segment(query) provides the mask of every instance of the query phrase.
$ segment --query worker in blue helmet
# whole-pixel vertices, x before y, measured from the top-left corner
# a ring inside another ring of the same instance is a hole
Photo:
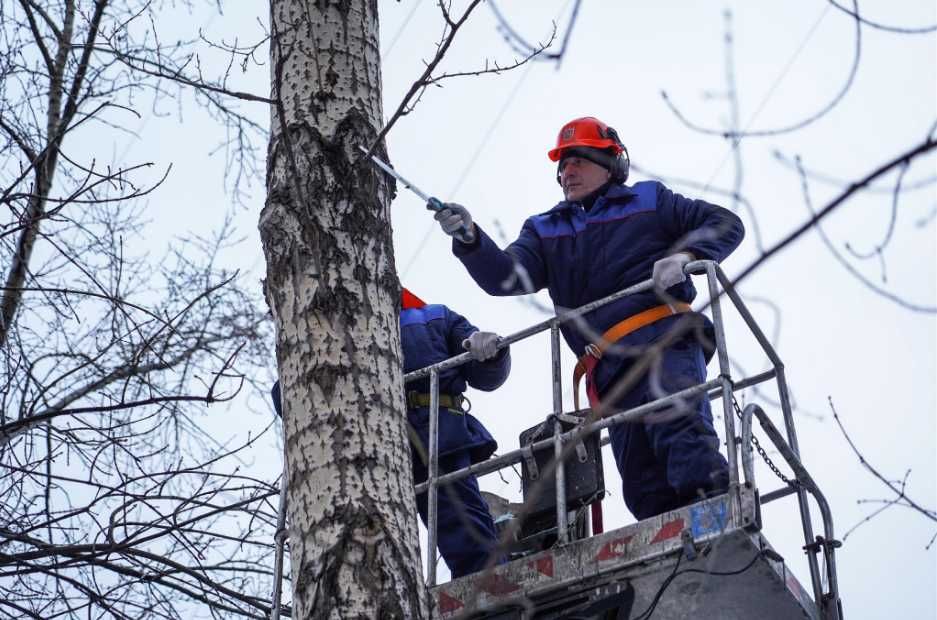
[[[526,295],[547,287],[557,309],[579,307],[651,278],[655,289],[618,299],[562,326],[565,341],[580,358],[574,380],[585,374],[590,405],[613,411],[629,409],[705,381],[707,360],[712,354],[712,324],[705,316],[692,312],[689,304],[697,294],[683,267],[695,259],[723,260],[740,244],[745,231],[738,216],[721,207],[679,195],[655,180],[627,185],[629,161],[627,152],[616,131],[595,117],[583,117],[564,124],[548,157],[558,163],[557,178],[565,198],[550,210],[527,218],[518,239],[502,250],[472,219],[467,208],[449,203],[434,216],[453,239],[453,251],[481,287],[491,295]],[[623,480],[624,501],[636,518],[643,519],[725,491],[729,480],[726,459],[721,455],[708,400],[705,396],[676,403],[667,410],[638,421],[609,427],[612,448]]]
[[[497,443],[481,422],[467,411],[467,402],[463,394],[468,386],[489,392],[502,385],[509,375],[511,364],[509,348],[498,348],[499,339],[496,334],[479,330],[460,315],[443,305],[425,303],[407,289],[403,289],[400,317],[401,342],[405,373],[443,361],[469,350],[473,359],[465,364],[440,372],[439,380],[438,454],[440,475],[488,459],[497,449]],[[501,557],[490,559],[499,539],[487,504],[481,495],[476,476],[470,476],[439,487],[437,509],[437,545],[454,579],[483,569],[488,561],[501,562]],[[414,482],[418,484],[426,480],[428,473],[430,379],[424,378],[407,384],[406,398],[408,417],[411,429],[411,450]],[[417,507],[425,525],[427,519],[427,496],[425,492],[417,496]],[[271,390],[277,413],[281,415],[279,381]]]

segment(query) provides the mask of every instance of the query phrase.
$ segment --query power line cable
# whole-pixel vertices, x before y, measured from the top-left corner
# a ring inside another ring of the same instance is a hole
[[[712,183],[732,154],[737,148],[742,138],[775,94],[780,84],[789,72],[800,55],[814,35],[831,8],[831,4],[826,4],[817,19],[812,26],[759,103],[755,111],[749,119],[742,131],[732,138],[732,144],[723,157],[705,184],[703,191],[707,191]]]
[[[381,58],[383,62],[393,49],[395,45],[410,22],[420,4],[419,0],[413,0],[413,6],[386,47],[381,53]]]

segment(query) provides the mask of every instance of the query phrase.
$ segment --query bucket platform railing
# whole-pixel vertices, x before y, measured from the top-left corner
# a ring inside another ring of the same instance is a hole
[[[722,399],[730,481],[728,493],[736,498],[728,503],[732,512],[740,510],[739,486],[754,489],[754,467],[749,442],[752,435],[752,418],[757,418],[770,441],[784,457],[794,473],[794,480],[785,486],[760,496],[761,505],[796,493],[814,601],[824,620],[840,620],[842,616],[834,556],[839,543],[835,540],[832,516],[828,504],[801,461],[789,393],[783,363],[728,278],[716,262],[704,260],[688,263],[685,273],[706,275],[719,370],[718,377],[626,411],[605,411],[601,419],[588,418],[581,426],[564,433],[560,423],[556,422],[553,437],[440,476],[437,433],[439,410],[439,376],[441,372],[471,361],[471,354],[465,353],[405,375],[405,383],[425,377],[430,379],[430,406],[427,480],[415,486],[416,494],[428,492],[427,545],[427,586],[436,586],[437,499],[439,487],[470,475],[483,475],[519,463],[534,450],[552,447],[554,451],[557,535],[560,546],[568,542],[566,491],[562,454],[565,446],[585,436],[620,423],[639,421],[649,414],[678,402],[705,394],[712,400]],[[548,330],[551,334],[553,414],[562,414],[562,376],[560,358],[560,326],[618,299],[653,289],[653,281],[647,280],[599,300],[562,313],[501,339],[499,349]],[[728,297],[770,361],[771,367],[768,371],[733,380],[728,356],[721,299],[723,293]],[[786,434],[784,438],[761,408],[750,405],[741,413],[741,438],[736,432],[734,391],[775,380]],[[807,493],[813,495],[819,505],[825,536],[814,537]],[[821,552],[825,561],[827,588],[824,592],[818,557]],[[739,482],[739,446],[745,481]],[[277,545],[277,553],[282,556],[282,545]],[[282,567],[282,560],[278,557],[276,566]],[[280,604],[277,596],[274,609]]]

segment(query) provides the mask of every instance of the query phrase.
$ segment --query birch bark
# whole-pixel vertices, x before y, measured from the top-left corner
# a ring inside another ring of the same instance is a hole
[[[277,355],[283,395],[289,506],[288,515],[294,618],[429,618],[428,596],[422,577],[403,395],[398,313],[399,285],[394,265],[389,209],[393,188],[384,177],[357,162],[357,145],[370,143],[382,122],[377,3],[373,0],[271,0],[272,98],[278,101],[273,112],[267,174],[268,197],[259,222],[267,264],[266,295],[277,326]]]

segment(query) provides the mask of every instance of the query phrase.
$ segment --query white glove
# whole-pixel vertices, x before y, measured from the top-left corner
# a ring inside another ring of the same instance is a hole
[[[684,272],[684,268],[690,261],[696,258],[687,252],[681,252],[659,259],[653,264],[652,273],[652,277],[655,288],[665,290],[675,285],[685,281],[687,277]]]
[[[434,217],[440,224],[442,229],[447,235],[451,236],[465,244],[473,243],[475,239],[475,227],[471,215],[465,207],[454,203],[445,203],[444,208],[436,212]]]
[[[498,345],[500,341],[500,336],[495,333],[490,332],[476,331],[462,342],[463,348],[470,352],[473,358],[477,361],[484,361],[495,357],[498,353]]]

